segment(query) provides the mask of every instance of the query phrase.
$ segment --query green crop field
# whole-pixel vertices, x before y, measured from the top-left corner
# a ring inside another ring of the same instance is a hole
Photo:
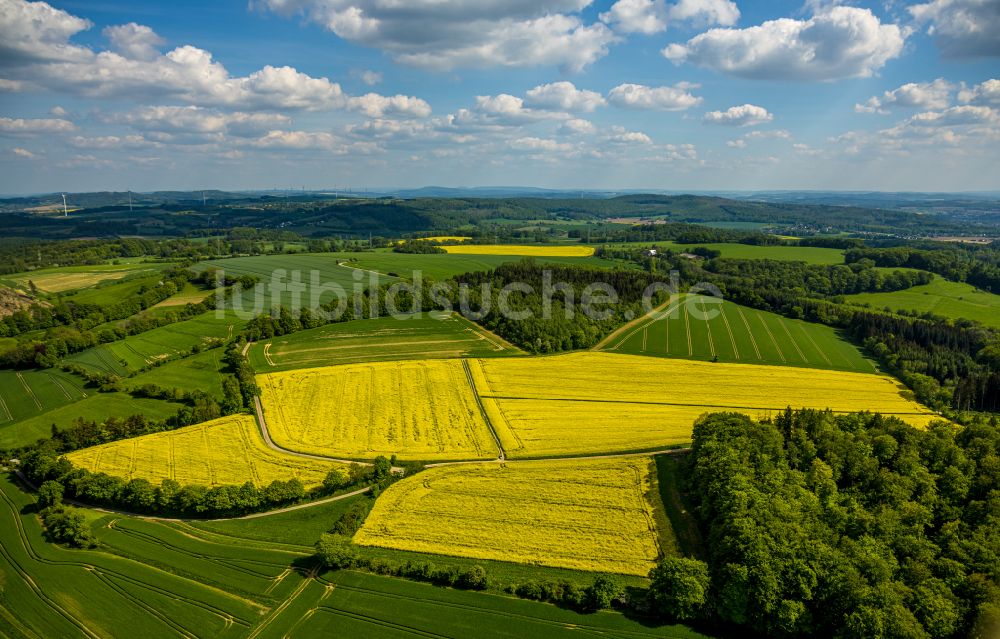
[[[30,286],[29,282],[34,283],[39,290],[46,293],[60,293],[94,286],[101,282],[121,279],[136,273],[147,272],[151,274],[159,271],[166,266],[161,264],[138,262],[125,262],[117,264],[66,266],[41,269],[29,272],[4,276],[0,282],[24,289]]]
[[[572,637],[583,633],[606,636],[695,638],[702,636],[683,627],[647,623],[612,612],[581,614],[553,606],[489,593],[468,592],[349,571],[318,573],[308,556],[310,548],[203,531],[188,524],[142,520],[90,511],[84,512],[101,545],[100,550],[69,550],[44,542],[31,497],[6,476],[0,479],[0,573],[5,594],[0,600],[0,635],[8,637],[193,636],[232,637],[300,637],[350,634],[357,637]]]
[[[10,449],[34,443],[37,439],[48,436],[52,425],[62,428],[69,426],[78,418],[102,422],[111,417],[125,418],[132,415],[141,414],[153,420],[162,420],[173,415],[181,408],[180,404],[160,400],[134,398],[126,393],[119,392],[107,393],[92,392],[87,390],[88,396],[71,403],[67,403],[15,422],[0,423],[0,449]]]
[[[333,324],[276,338],[252,345],[249,353],[252,363],[258,372],[262,372],[386,360],[501,356],[521,352],[497,336],[456,314],[424,313],[397,318],[388,317]]]
[[[284,282],[288,281],[292,271],[299,270],[302,284],[307,285],[307,292],[303,293],[303,303],[309,300],[311,271],[316,271],[320,283],[338,284],[350,293],[355,282],[367,287],[371,276],[381,283],[394,281],[395,277],[410,278],[418,270],[425,279],[441,280],[467,272],[490,270],[504,263],[522,260],[522,256],[438,254],[415,254],[395,253],[388,249],[363,252],[256,256],[202,261],[191,268],[197,272],[210,267],[224,269],[227,275],[236,276],[247,274],[258,276],[263,284],[269,284],[275,269],[285,269]],[[602,266],[611,267],[613,262],[592,257],[540,257],[535,260],[543,263]],[[360,280],[355,279],[354,268],[373,273],[363,272]],[[245,302],[253,302],[253,293],[249,292],[244,295]],[[320,298],[322,303],[328,302],[333,295],[327,293]],[[284,293],[282,298],[287,306],[290,294]]]
[[[142,369],[156,362],[190,349],[197,344],[204,345],[211,339],[228,339],[240,330],[243,322],[232,313],[218,318],[214,310],[191,319],[171,324],[113,342],[97,346],[69,356],[65,361],[78,364],[98,372],[123,376]]]
[[[234,277],[245,275],[257,276],[260,286],[242,291],[241,295],[230,301],[231,307],[245,314],[256,315],[279,305],[290,307],[296,306],[290,292],[271,290],[273,274],[281,275],[278,283],[283,285],[293,281],[293,273],[298,270],[299,280],[304,287],[298,306],[316,308],[333,300],[336,294],[324,287],[336,287],[351,295],[356,283],[363,289],[372,282],[383,283],[392,280],[374,273],[358,272],[359,279],[355,279],[355,269],[338,265],[356,254],[330,254],[267,255],[203,261],[191,267],[196,272],[211,268],[223,269],[227,276]],[[315,289],[312,285],[314,274],[319,287]]]
[[[873,372],[874,366],[857,348],[842,338],[831,327],[787,318],[774,314],[707,297],[681,296],[664,318],[645,319],[628,326],[600,345],[601,350],[631,354],[744,363],[782,365],[863,372]]]
[[[928,284],[913,287],[905,290],[885,293],[865,293],[847,296],[846,299],[852,302],[867,304],[876,309],[888,308],[894,311],[906,310],[932,314],[948,318],[973,320],[995,328],[1000,328],[1000,295],[978,289],[968,284],[952,282],[935,275],[934,280]]]
[[[191,356],[170,362],[148,370],[128,379],[126,383],[128,388],[134,388],[147,384],[152,384],[166,388],[175,388],[185,391],[201,390],[218,398],[222,397],[221,373],[225,365],[222,361],[224,348],[213,348]]]
[[[80,378],[57,370],[28,370],[22,371],[0,370],[0,432],[11,424],[15,424],[77,401],[87,396],[87,392],[83,390]]]
[[[387,250],[368,253],[350,253],[340,254],[342,259],[355,258],[357,267],[410,278],[414,271],[420,271],[423,277],[437,280],[441,280],[468,272],[492,270],[501,264],[523,260],[523,256],[507,255],[416,254],[394,253]],[[611,267],[615,263],[593,257],[568,257],[550,256],[533,258],[536,262],[550,264],[588,265],[598,267]]]

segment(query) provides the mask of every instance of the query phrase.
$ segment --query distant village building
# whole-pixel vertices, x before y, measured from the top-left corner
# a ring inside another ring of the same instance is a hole
[[[657,256],[657,250],[655,249],[647,249],[643,251],[643,255],[646,257],[653,257]]]
[[[696,260],[701,259],[701,256],[686,252],[684,252],[679,254],[679,256],[690,260]]]

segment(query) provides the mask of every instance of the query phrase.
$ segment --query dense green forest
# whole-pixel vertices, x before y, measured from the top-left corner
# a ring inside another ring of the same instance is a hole
[[[824,411],[789,411],[770,422],[755,423],[742,414],[716,414],[701,419],[695,426],[685,488],[705,537],[707,570],[674,565],[653,584],[665,611],[681,618],[699,617],[770,636],[873,637],[992,637],[1000,630],[1000,434],[995,421],[959,428],[942,422],[926,430],[915,429],[895,419],[867,414],[835,416]],[[699,582],[698,575],[707,576],[707,590],[699,600],[681,598],[680,587]]]

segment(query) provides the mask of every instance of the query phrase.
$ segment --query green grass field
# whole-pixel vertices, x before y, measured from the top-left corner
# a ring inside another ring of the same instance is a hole
[[[612,612],[581,614],[549,605],[488,593],[468,592],[350,571],[316,573],[305,548],[203,531],[188,524],[150,521],[84,511],[101,544],[100,550],[69,550],[44,542],[31,497],[6,477],[0,477],[0,571],[5,595],[0,599],[0,635],[13,638],[131,636],[151,637],[296,637],[349,635],[356,637],[571,637],[585,634],[632,638],[653,637],[695,638],[702,636],[681,626],[651,624]],[[297,525],[297,518],[285,519],[286,524]]]
[[[148,289],[153,287],[161,280],[159,275],[130,277],[121,281],[107,281],[93,287],[82,289],[70,295],[64,297],[64,301],[84,304],[108,305],[116,303],[136,294],[144,287]]]
[[[973,320],[994,328],[1000,328],[1000,295],[978,289],[968,284],[952,282],[935,275],[934,280],[928,284],[913,287],[905,290],[885,293],[865,293],[846,296],[847,301],[863,304],[867,304],[876,309],[888,308],[894,311],[916,311],[920,313],[929,313],[948,318]]]
[[[34,443],[37,439],[49,436],[52,424],[62,428],[69,426],[78,418],[102,422],[112,416],[122,418],[137,414],[141,414],[153,420],[162,420],[173,415],[181,408],[180,404],[159,400],[134,398],[126,393],[100,393],[87,390],[88,397],[40,412],[15,422],[0,423],[0,449],[10,449]]]
[[[814,247],[784,246],[761,246],[736,243],[716,243],[698,244],[667,242],[630,242],[610,245],[608,246],[658,247],[662,249],[669,249],[675,252],[685,252],[697,247],[703,247],[720,251],[722,258],[739,259],[766,259],[784,261],[801,261],[812,264],[842,264],[844,259],[844,251],[837,249]]]
[[[865,372],[872,372],[875,368],[856,347],[838,336],[834,329],[823,325],[785,318],[776,314],[749,308],[726,301],[720,303],[714,298],[682,296],[674,307],[676,311],[656,320],[647,319],[631,325],[602,345],[601,350],[631,354],[744,363],[782,365]]]
[[[497,336],[456,314],[424,313],[400,319],[388,317],[331,324],[253,344],[249,352],[250,360],[258,372],[265,372],[363,362],[413,359],[502,356],[521,352]]]
[[[244,323],[231,312],[220,319],[214,310],[193,318],[161,327],[120,340],[97,346],[69,356],[65,360],[99,372],[123,376],[147,367],[151,364],[190,349],[197,344],[206,344],[209,339],[228,339],[237,333]]]
[[[177,526],[190,526],[202,531],[235,540],[246,539],[284,544],[301,547],[308,552],[323,533],[327,532],[340,517],[356,503],[370,501],[370,495],[360,495],[321,505],[257,518],[214,521],[191,521]]]
[[[213,348],[185,358],[169,362],[129,378],[126,382],[127,388],[134,388],[147,384],[152,384],[166,388],[176,388],[186,391],[200,390],[218,398],[222,398],[221,372],[226,366],[222,360],[224,353],[224,348]]]

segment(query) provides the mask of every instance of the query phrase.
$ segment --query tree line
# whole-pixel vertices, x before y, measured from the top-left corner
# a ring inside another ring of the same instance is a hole
[[[866,260],[883,267],[902,267],[926,270],[940,275],[952,281],[965,282],[987,291],[1000,293],[1000,241],[987,246],[958,246],[951,244],[922,243],[915,246],[902,246],[879,248],[854,248],[845,253],[846,263],[854,263]]]
[[[28,480],[38,486],[43,506],[61,504],[63,499],[80,501],[89,505],[121,509],[135,513],[202,518],[238,516],[272,509],[322,497],[344,490],[369,486],[381,488],[399,477],[392,474],[390,460],[380,457],[370,467],[355,463],[346,468],[333,465],[319,486],[308,490],[299,479],[275,480],[265,486],[259,487],[249,481],[241,485],[215,485],[183,484],[171,479],[164,479],[158,485],[142,478],[127,479],[76,467],[53,446],[43,442],[21,455],[19,468]],[[58,494],[58,502],[47,497]]]

